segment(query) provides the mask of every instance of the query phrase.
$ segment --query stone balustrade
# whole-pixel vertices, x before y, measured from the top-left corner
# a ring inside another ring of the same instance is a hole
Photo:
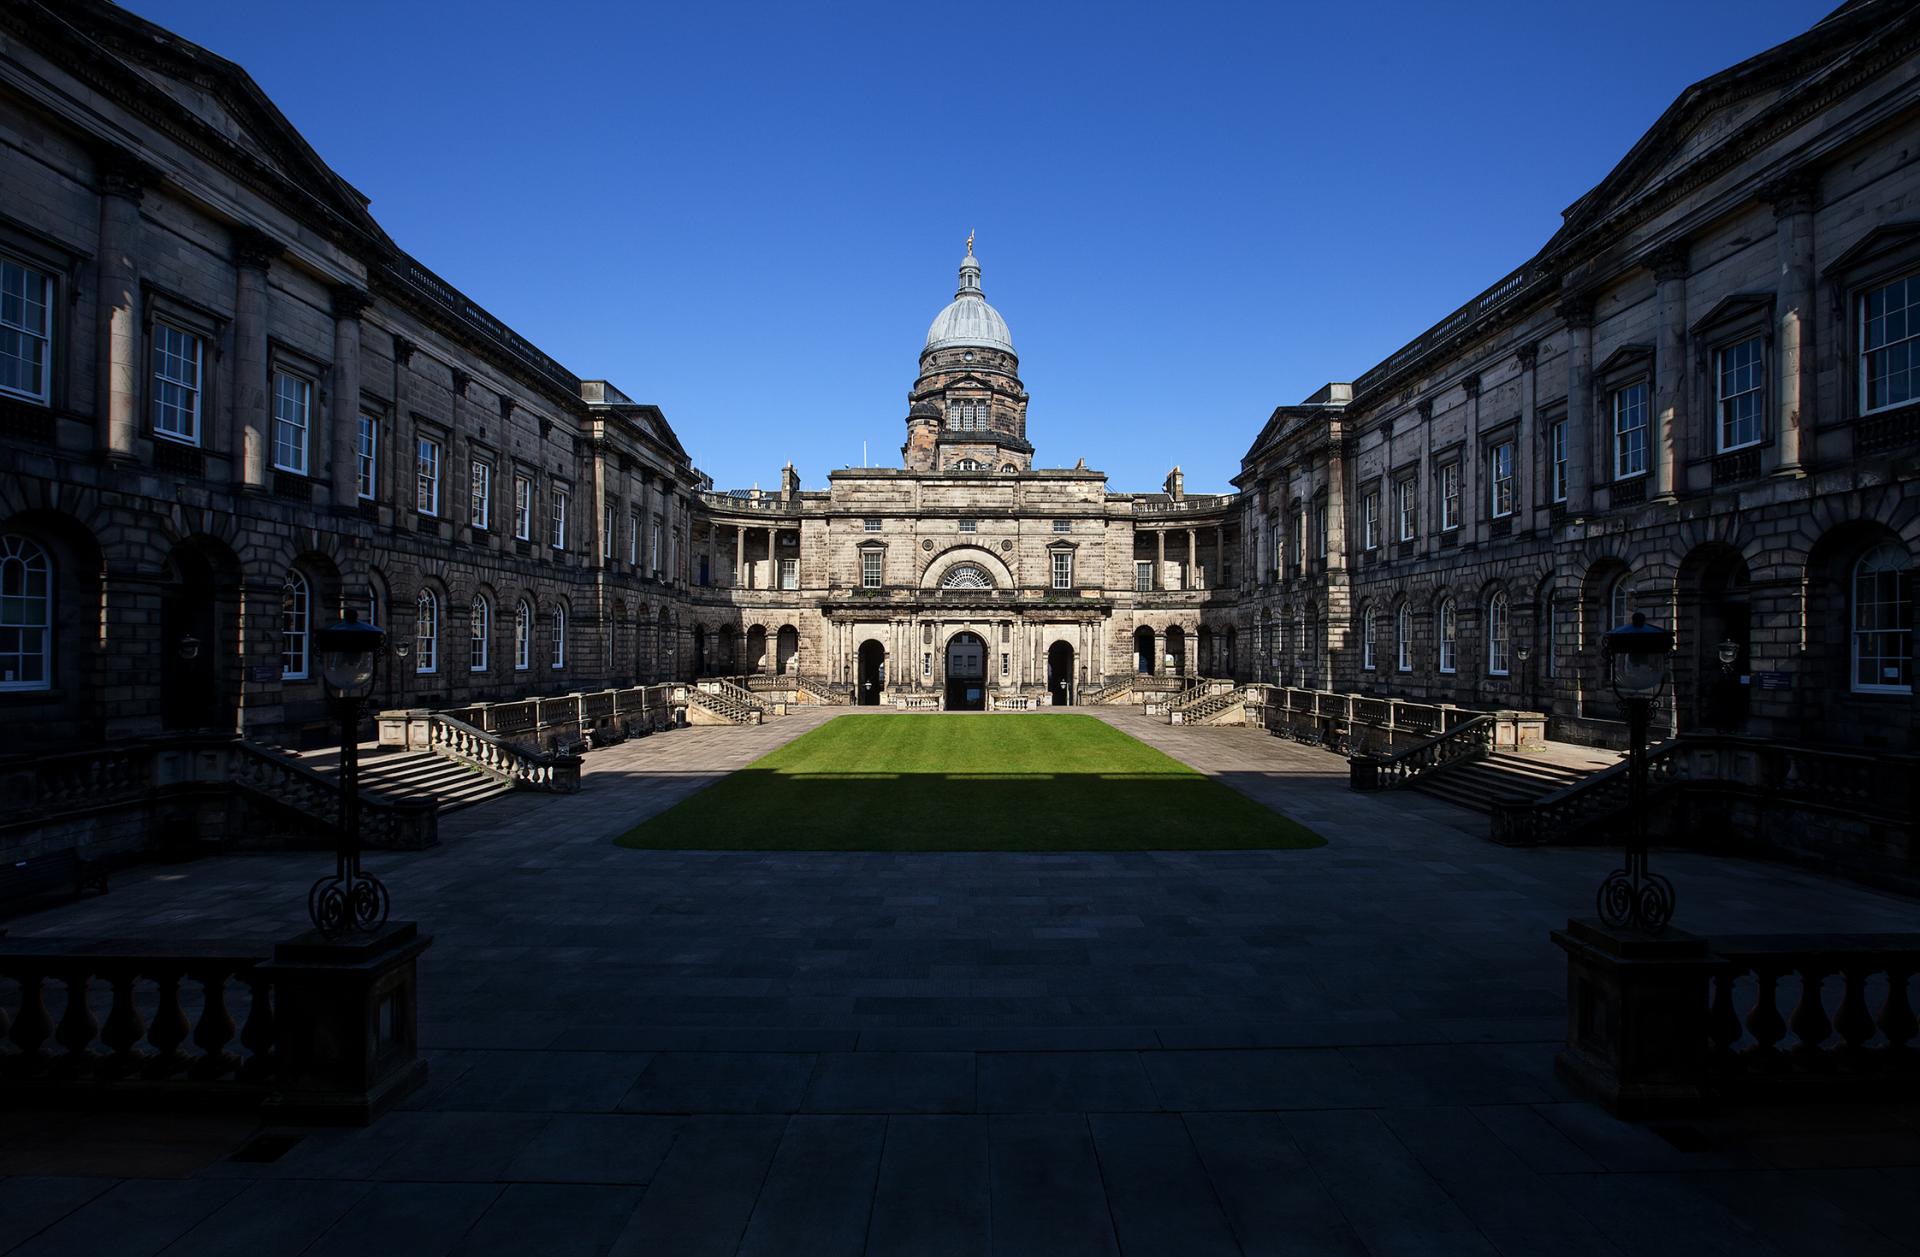
[[[672,686],[662,684],[483,703],[437,713],[505,741],[521,743],[553,753],[571,753],[591,743],[604,743],[672,727]],[[431,708],[383,710],[378,716],[379,744],[420,750],[436,749],[430,739]]]
[[[1447,704],[1432,704],[1381,696],[1276,686],[1250,686],[1247,700],[1248,723],[1260,725],[1277,735],[1354,755],[1392,754],[1482,715],[1492,718],[1488,746],[1499,751],[1539,750],[1545,745],[1545,713],[1505,709],[1483,712]]]
[[[330,942],[312,934],[287,943],[103,941],[36,938],[0,942],[0,1095],[40,1105],[96,1107],[102,1104],[168,1107],[197,1111],[212,1107],[265,1105],[286,1120],[365,1121],[425,1079],[426,1065],[416,1057],[415,960],[431,944],[409,922],[385,927],[381,934]]]

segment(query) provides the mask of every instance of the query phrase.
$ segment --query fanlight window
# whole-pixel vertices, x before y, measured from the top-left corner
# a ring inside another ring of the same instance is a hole
[[[950,569],[942,579],[941,585],[942,589],[991,589],[995,586],[988,573],[980,565],[969,563],[961,563]]]

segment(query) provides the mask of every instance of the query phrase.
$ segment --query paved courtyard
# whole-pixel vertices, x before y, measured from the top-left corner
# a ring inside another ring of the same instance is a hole
[[[834,713],[805,710],[759,727],[680,730],[593,754],[579,796],[514,796],[446,817],[438,850],[371,857],[404,917],[436,936],[422,964],[422,1028],[433,1076],[402,1108],[365,1131],[304,1130],[276,1161],[231,1160],[261,1129],[249,1118],[0,1114],[0,1252],[31,1254],[906,1254],[1876,1254],[1920,1251],[1910,1212],[1920,1181],[1920,1106],[1739,1112],[1660,1128],[1619,1123],[1560,1088],[1551,1072],[1564,1014],[1564,964],[1546,933],[1589,908],[1609,852],[1495,848],[1479,818],[1418,796],[1353,796],[1340,759],[1245,730],[1173,728],[1124,711],[1104,714],[1122,729],[1280,808],[1330,840],[1310,851],[1088,854],[689,853],[617,849],[613,836]],[[129,872],[110,894],[10,921],[15,936],[281,937],[304,928],[304,894],[323,856],[242,855]],[[1656,858],[1680,890],[1679,925],[1700,932],[1920,929],[1915,903],[1772,864],[1673,854]]]

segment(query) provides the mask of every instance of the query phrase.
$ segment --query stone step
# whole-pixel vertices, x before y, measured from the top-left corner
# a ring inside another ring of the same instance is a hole
[[[1585,764],[1534,758],[1521,754],[1498,753],[1478,762],[1445,769],[1416,779],[1411,787],[1425,794],[1483,814],[1491,813],[1495,802],[1527,802],[1564,789],[1609,766],[1608,760],[1597,757]]]
[[[393,748],[363,747],[359,767],[360,787],[365,791],[399,801],[427,800],[433,802],[440,813],[451,812],[512,792],[513,786],[433,752],[397,750]],[[333,778],[338,774],[338,749],[305,753],[300,757],[308,768]]]

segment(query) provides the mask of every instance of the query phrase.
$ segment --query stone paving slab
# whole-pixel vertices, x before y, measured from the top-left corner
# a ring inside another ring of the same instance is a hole
[[[1505,849],[1486,843],[1483,819],[1417,794],[1353,796],[1339,758],[1246,730],[1172,727],[1114,708],[1093,713],[1321,831],[1330,842],[1318,851],[946,854],[622,851],[611,840],[631,825],[836,713],[807,709],[758,727],[676,730],[591,754],[578,796],[514,795],[448,816],[438,850],[372,855],[397,908],[436,936],[420,967],[430,1084],[369,1130],[286,1129],[293,1147],[270,1163],[228,1159],[261,1128],[249,1117],[0,1114],[0,1252],[108,1255],[171,1252],[730,1254],[1498,1253],[1502,1254],[1919,1252],[1907,1203],[1920,1189],[1920,1107],[1902,1104],[1731,1113],[1657,1127],[1622,1124],[1565,1091],[1551,1070],[1565,1015],[1565,964],[1546,933],[1587,908],[1612,852]],[[279,937],[299,930],[316,856],[258,854],[129,871],[111,893],[9,921],[16,936]],[[1656,852],[1680,893],[1680,923],[1699,932],[1920,929],[1915,903],[1774,864]]]

